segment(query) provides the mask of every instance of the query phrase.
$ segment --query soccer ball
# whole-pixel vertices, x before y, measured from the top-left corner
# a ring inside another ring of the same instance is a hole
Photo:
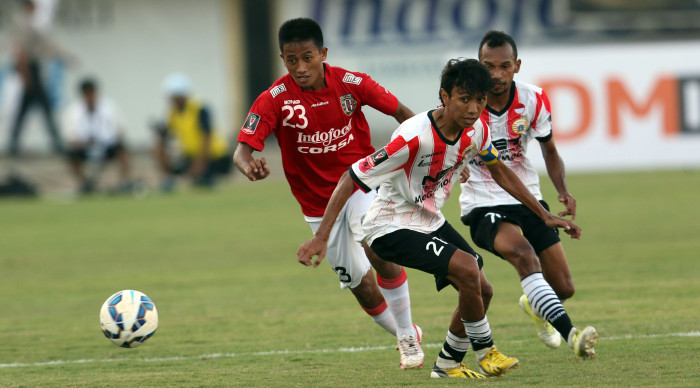
[[[158,315],[155,305],[147,295],[135,290],[122,290],[109,297],[104,303],[100,311],[100,323],[103,334],[113,343],[124,348],[133,348],[139,346],[154,334],[158,325]]]

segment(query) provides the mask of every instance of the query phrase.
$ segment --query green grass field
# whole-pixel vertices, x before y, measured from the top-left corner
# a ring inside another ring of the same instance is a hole
[[[485,270],[496,291],[488,314],[498,349],[520,359],[521,367],[504,378],[480,382],[431,380],[428,373],[441,344],[457,297],[453,289],[435,293],[431,276],[408,269],[414,321],[423,327],[426,366],[419,370],[400,371],[394,339],[373,324],[347,291],[340,291],[331,267],[306,268],[296,263],[295,250],[311,234],[284,181],[238,182],[211,193],[185,190],[171,196],[153,194],[143,199],[96,197],[69,203],[48,199],[36,201],[2,200],[0,208],[0,387],[129,387],[369,387],[485,385],[498,386],[588,386],[593,387],[700,386],[700,368],[695,358],[700,350],[700,226],[700,171],[664,172],[569,176],[569,184],[579,203],[577,222],[584,228],[581,241],[564,241],[578,293],[565,305],[576,325],[594,324],[600,333],[596,360],[581,362],[568,348],[548,349],[537,340],[533,325],[516,304],[521,291],[515,270],[487,253]],[[146,292],[158,306],[160,325],[154,337],[136,350],[113,346],[100,332],[98,314],[102,302],[115,291],[131,288]],[[459,222],[456,195],[444,210],[452,224],[467,235],[467,230]],[[555,210],[559,210],[549,185],[544,194]],[[465,359],[471,367],[477,366],[471,353]]]

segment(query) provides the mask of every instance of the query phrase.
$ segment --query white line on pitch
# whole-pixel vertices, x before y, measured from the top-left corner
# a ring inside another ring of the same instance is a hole
[[[278,350],[257,352],[235,353],[219,353],[191,356],[159,357],[138,359],[139,362],[159,362],[201,360],[223,358],[263,356],[293,355],[308,354],[331,353],[348,353],[387,350],[396,348],[393,346],[374,346],[372,347],[358,347],[331,349],[309,350]],[[136,361],[133,359],[121,358],[119,359],[89,359],[67,360],[57,360],[44,362],[26,363],[8,363],[0,364],[0,368],[35,367],[75,364],[126,362],[131,362]],[[694,331],[692,332],[657,334],[629,335],[601,337],[602,341],[640,339],[676,337],[700,337],[700,331]],[[437,348],[442,346],[442,343],[435,343],[431,344],[422,344],[426,348]]]

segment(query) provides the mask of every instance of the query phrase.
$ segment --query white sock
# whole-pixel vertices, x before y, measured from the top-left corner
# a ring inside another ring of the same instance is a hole
[[[389,309],[393,315],[397,326],[397,336],[406,335],[417,335],[414,328],[411,315],[409,290],[405,270],[402,269],[401,275],[394,279],[385,279],[377,275],[378,284],[381,292],[384,297]]]
[[[567,339],[567,343],[569,346],[569,347],[573,349],[574,347],[573,338],[576,332],[576,328],[574,326],[570,331]]]
[[[437,366],[442,369],[452,369],[458,367],[463,360],[464,356],[471,346],[470,338],[466,337],[460,337],[448,330],[446,339],[436,361]]]
[[[556,294],[540,272],[535,272],[521,280],[521,285],[524,292],[534,313],[541,318],[545,319],[550,323],[562,315],[567,314]]]
[[[475,354],[477,362],[480,362],[488,353],[491,349],[491,347],[486,347],[488,348],[485,348],[478,350],[475,351]]]
[[[494,344],[491,335],[490,325],[485,315],[482,319],[475,321],[466,321],[462,320],[467,334],[470,340],[478,361],[481,361],[486,354]]]
[[[364,309],[370,315],[374,322],[391,334],[396,336],[397,332],[397,327],[396,322],[393,315],[389,310],[385,301],[381,305],[376,308],[372,309]]]

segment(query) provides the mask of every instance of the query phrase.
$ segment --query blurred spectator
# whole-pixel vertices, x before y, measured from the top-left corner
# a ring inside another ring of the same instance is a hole
[[[165,122],[156,125],[157,139],[155,152],[159,167],[165,176],[161,186],[162,191],[169,191],[173,189],[176,175],[185,175],[192,179],[193,184],[199,186],[210,187],[215,184],[217,177],[229,174],[232,166],[232,157],[228,143],[225,139],[216,133],[214,123],[210,109],[202,103],[191,96],[191,83],[189,77],[181,73],[172,73],[166,77],[163,83],[163,87],[168,97],[170,106]],[[168,139],[175,139],[180,156],[177,161],[172,161],[168,152]]]
[[[66,140],[68,145],[68,157],[72,173],[78,182],[80,192],[86,194],[94,191],[100,174],[108,162],[115,160],[119,167],[121,182],[118,187],[118,191],[130,191],[133,185],[130,179],[129,159],[124,140],[124,127],[122,117],[117,106],[109,99],[99,95],[96,81],[87,77],[79,83],[79,89],[80,97],[67,108],[65,115]],[[91,163],[91,171],[85,172],[86,161]]]
[[[46,127],[50,135],[54,152],[63,153],[63,147],[59,132],[42,74],[42,69],[46,60],[52,57],[57,57],[67,60],[71,60],[67,53],[61,51],[49,38],[45,29],[41,29],[35,19],[36,5],[36,0],[20,0],[22,11],[18,18],[15,34],[13,38],[13,59],[15,70],[19,76],[22,84],[22,91],[19,95],[19,100],[11,127],[9,143],[9,152],[11,156],[17,156],[19,152],[20,137],[27,114],[33,106],[38,105],[43,114]]]

